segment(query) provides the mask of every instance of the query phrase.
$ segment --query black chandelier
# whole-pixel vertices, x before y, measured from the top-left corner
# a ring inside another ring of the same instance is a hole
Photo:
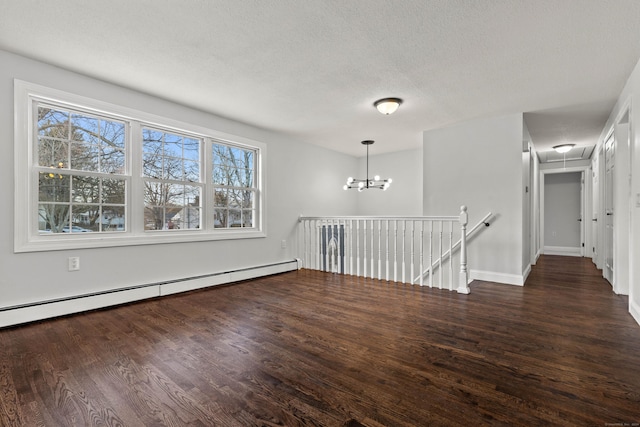
[[[390,185],[393,179],[382,179],[377,175],[372,179],[369,178],[369,146],[375,142],[372,140],[365,140],[360,142],[367,147],[366,168],[366,179],[361,179],[350,177],[347,180],[347,184],[343,186],[344,190],[354,189],[358,189],[358,191],[363,191],[363,190],[372,188],[386,190]]]

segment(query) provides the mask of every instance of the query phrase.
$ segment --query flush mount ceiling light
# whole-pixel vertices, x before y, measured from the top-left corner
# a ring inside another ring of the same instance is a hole
[[[568,152],[576,145],[574,144],[560,144],[562,145],[558,145],[551,147],[558,153],[563,154]]]
[[[347,178],[347,184],[343,186],[344,190],[354,189],[358,189],[360,192],[366,189],[372,188],[386,190],[390,185],[393,179],[382,179],[377,175],[372,179],[369,178],[369,146],[375,142],[372,140],[366,140],[361,142],[361,143],[367,147],[366,164],[366,179],[359,179],[351,177]]]
[[[395,112],[403,102],[401,98],[385,98],[375,101],[373,104],[381,114],[389,115]]]

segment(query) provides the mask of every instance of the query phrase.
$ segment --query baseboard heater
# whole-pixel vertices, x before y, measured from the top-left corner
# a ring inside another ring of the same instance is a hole
[[[151,298],[225,284],[301,269],[301,260],[295,259],[293,260],[228,271],[139,285],[93,293],[79,295],[0,308],[0,327],[4,327],[106,307]]]

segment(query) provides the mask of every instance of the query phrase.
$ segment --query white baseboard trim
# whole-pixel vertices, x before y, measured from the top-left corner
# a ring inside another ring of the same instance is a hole
[[[640,325],[640,305],[636,304],[630,297],[629,302],[629,311],[632,316],[639,325]]]
[[[567,247],[549,246],[545,246],[542,252],[546,255],[552,255],[569,256],[582,257],[581,248],[577,247]]]
[[[532,270],[531,265],[527,265],[527,266],[524,272],[523,273],[522,280],[523,286],[526,281],[528,277]]]
[[[0,308],[0,328],[66,315],[162,296],[255,278],[299,269],[297,259],[285,262],[248,268],[202,276],[136,286],[86,295],[81,295],[53,300],[35,302],[11,307]]]
[[[525,277],[521,275],[486,271],[476,270],[470,269],[470,280],[476,280],[487,281],[505,284],[520,286],[524,286]]]

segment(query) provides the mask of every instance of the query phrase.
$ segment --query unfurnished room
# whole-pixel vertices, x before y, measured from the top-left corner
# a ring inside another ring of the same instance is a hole
[[[640,107],[640,2],[633,0],[418,0],[210,1],[146,0],[80,1],[0,0],[0,134],[5,153],[0,163],[0,426],[300,426],[355,427],[472,426],[640,426]]]

